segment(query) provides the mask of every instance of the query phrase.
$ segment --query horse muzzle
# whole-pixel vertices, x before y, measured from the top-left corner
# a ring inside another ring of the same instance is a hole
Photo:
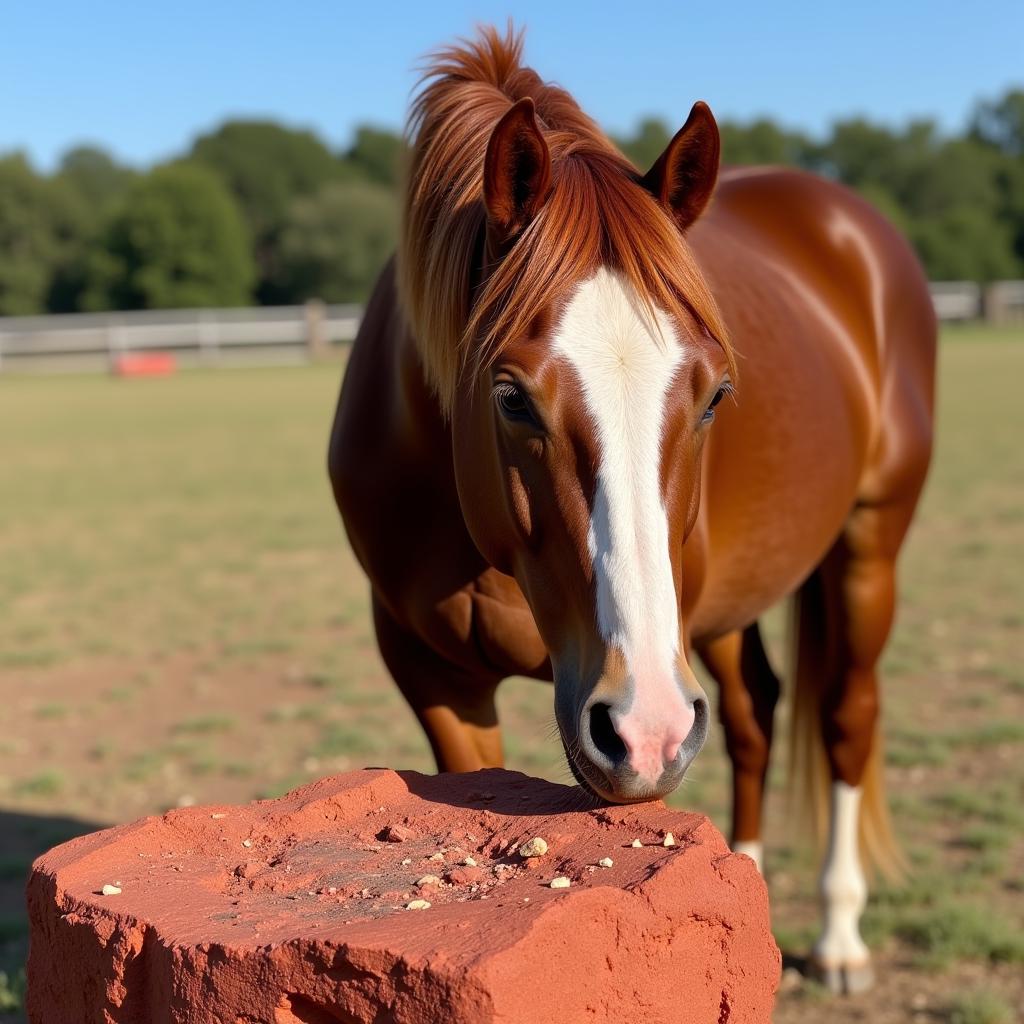
[[[682,697],[674,713],[649,722],[632,712],[627,702],[612,703],[601,697],[592,698],[585,703],[571,729],[562,727],[561,716],[557,716],[570,767],[579,782],[601,798],[612,802],[625,803],[663,798],[676,789],[706,740],[710,718],[707,698],[702,694],[692,697]]]

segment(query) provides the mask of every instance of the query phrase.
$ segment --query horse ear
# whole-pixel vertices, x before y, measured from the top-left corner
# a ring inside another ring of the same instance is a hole
[[[670,211],[682,231],[687,230],[703,212],[711,198],[717,180],[720,158],[720,139],[717,125],[709,107],[701,100],[693,105],[686,122],[642,180],[642,184]]]
[[[484,165],[484,200],[488,217],[488,232],[499,246],[506,246],[529,224],[547,197],[551,180],[551,165],[549,149],[536,121],[534,101],[527,96],[514,104],[496,125],[489,140]]]

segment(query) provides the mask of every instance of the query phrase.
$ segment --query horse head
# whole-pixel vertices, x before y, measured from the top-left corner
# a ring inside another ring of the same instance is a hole
[[[689,664],[682,601],[684,543],[695,524],[700,500],[702,452],[720,401],[731,389],[728,345],[708,328],[718,314],[681,236],[711,199],[719,162],[718,130],[708,108],[700,103],[647,175],[640,178],[614,150],[564,145],[558,132],[541,128],[531,98],[516,102],[492,129],[484,160],[482,193],[486,214],[467,345],[477,356],[467,360],[449,407],[457,485],[465,521],[478,550],[498,569],[513,576],[527,599],[552,661],[557,724],[571,769],[581,784],[603,798],[624,802],[663,796],[677,786],[708,735],[708,702]]]

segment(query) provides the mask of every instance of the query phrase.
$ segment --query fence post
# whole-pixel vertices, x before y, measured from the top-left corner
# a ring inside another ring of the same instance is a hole
[[[215,364],[220,362],[219,332],[219,325],[214,322],[211,312],[207,310],[200,310],[198,316],[197,335],[199,355],[199,361],[201,365]]]
[[[119,358],[124,352],[124,343],[118,319],[114,317],[108,321],[106,333],[107,343],[108,364],[110,373],[116,373]]]
[[[326,354],[328,345],[326,334],[326,310],[325,305],[320,299],[311,299],[306,302],[304,306],[307,352],[310,361],[314,361]]]
[[[1013,281],[1004,280],[991,282],[985,290],[984,299],[984,314],[987,322],[997,325],[1003,325],[1024,322],[1024,281],[1017,280]]]

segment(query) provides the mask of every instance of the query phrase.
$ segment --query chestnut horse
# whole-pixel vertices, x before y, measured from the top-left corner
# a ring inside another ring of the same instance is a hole
[[[794,170],[752,169],[719,174],[719,134],[710,110],[700,102],[649,172],[641,176],[567,94],[520,64],[521,38],[487,29],[478,39],[436,54],[411,114],[411,156],[400,250],[377,283],[350,358],[331,437],[328,468],[351,545],[371,582],[374,622],[382,656],[429,738],[440,770],[467,771],[503,763],[494,690],[510,674],[553,679],[555,716],[569,766],[582,787],[603,800],[626,802],[661,797],[676,788],[708,734],[709,704],[690,666],[695,651],[720,688],[721,718],[734,771],[733,847],[761,862],[761,809],[779,683],[765,654],[757,618],[787,594],[799,595],[795,706],[809,769],[830,801],[829,837],[821,885],[825,923],[812,957],[832,988],[858,989],[870,981],[868,954],[857,927],[867,894],[860,848],[884,858],[888,842],[877,732],[877,663],[894,617],[894,565],[925,478],[931,447],[935,321],[925,281],[909,245],[868,204],[836,184]]]

